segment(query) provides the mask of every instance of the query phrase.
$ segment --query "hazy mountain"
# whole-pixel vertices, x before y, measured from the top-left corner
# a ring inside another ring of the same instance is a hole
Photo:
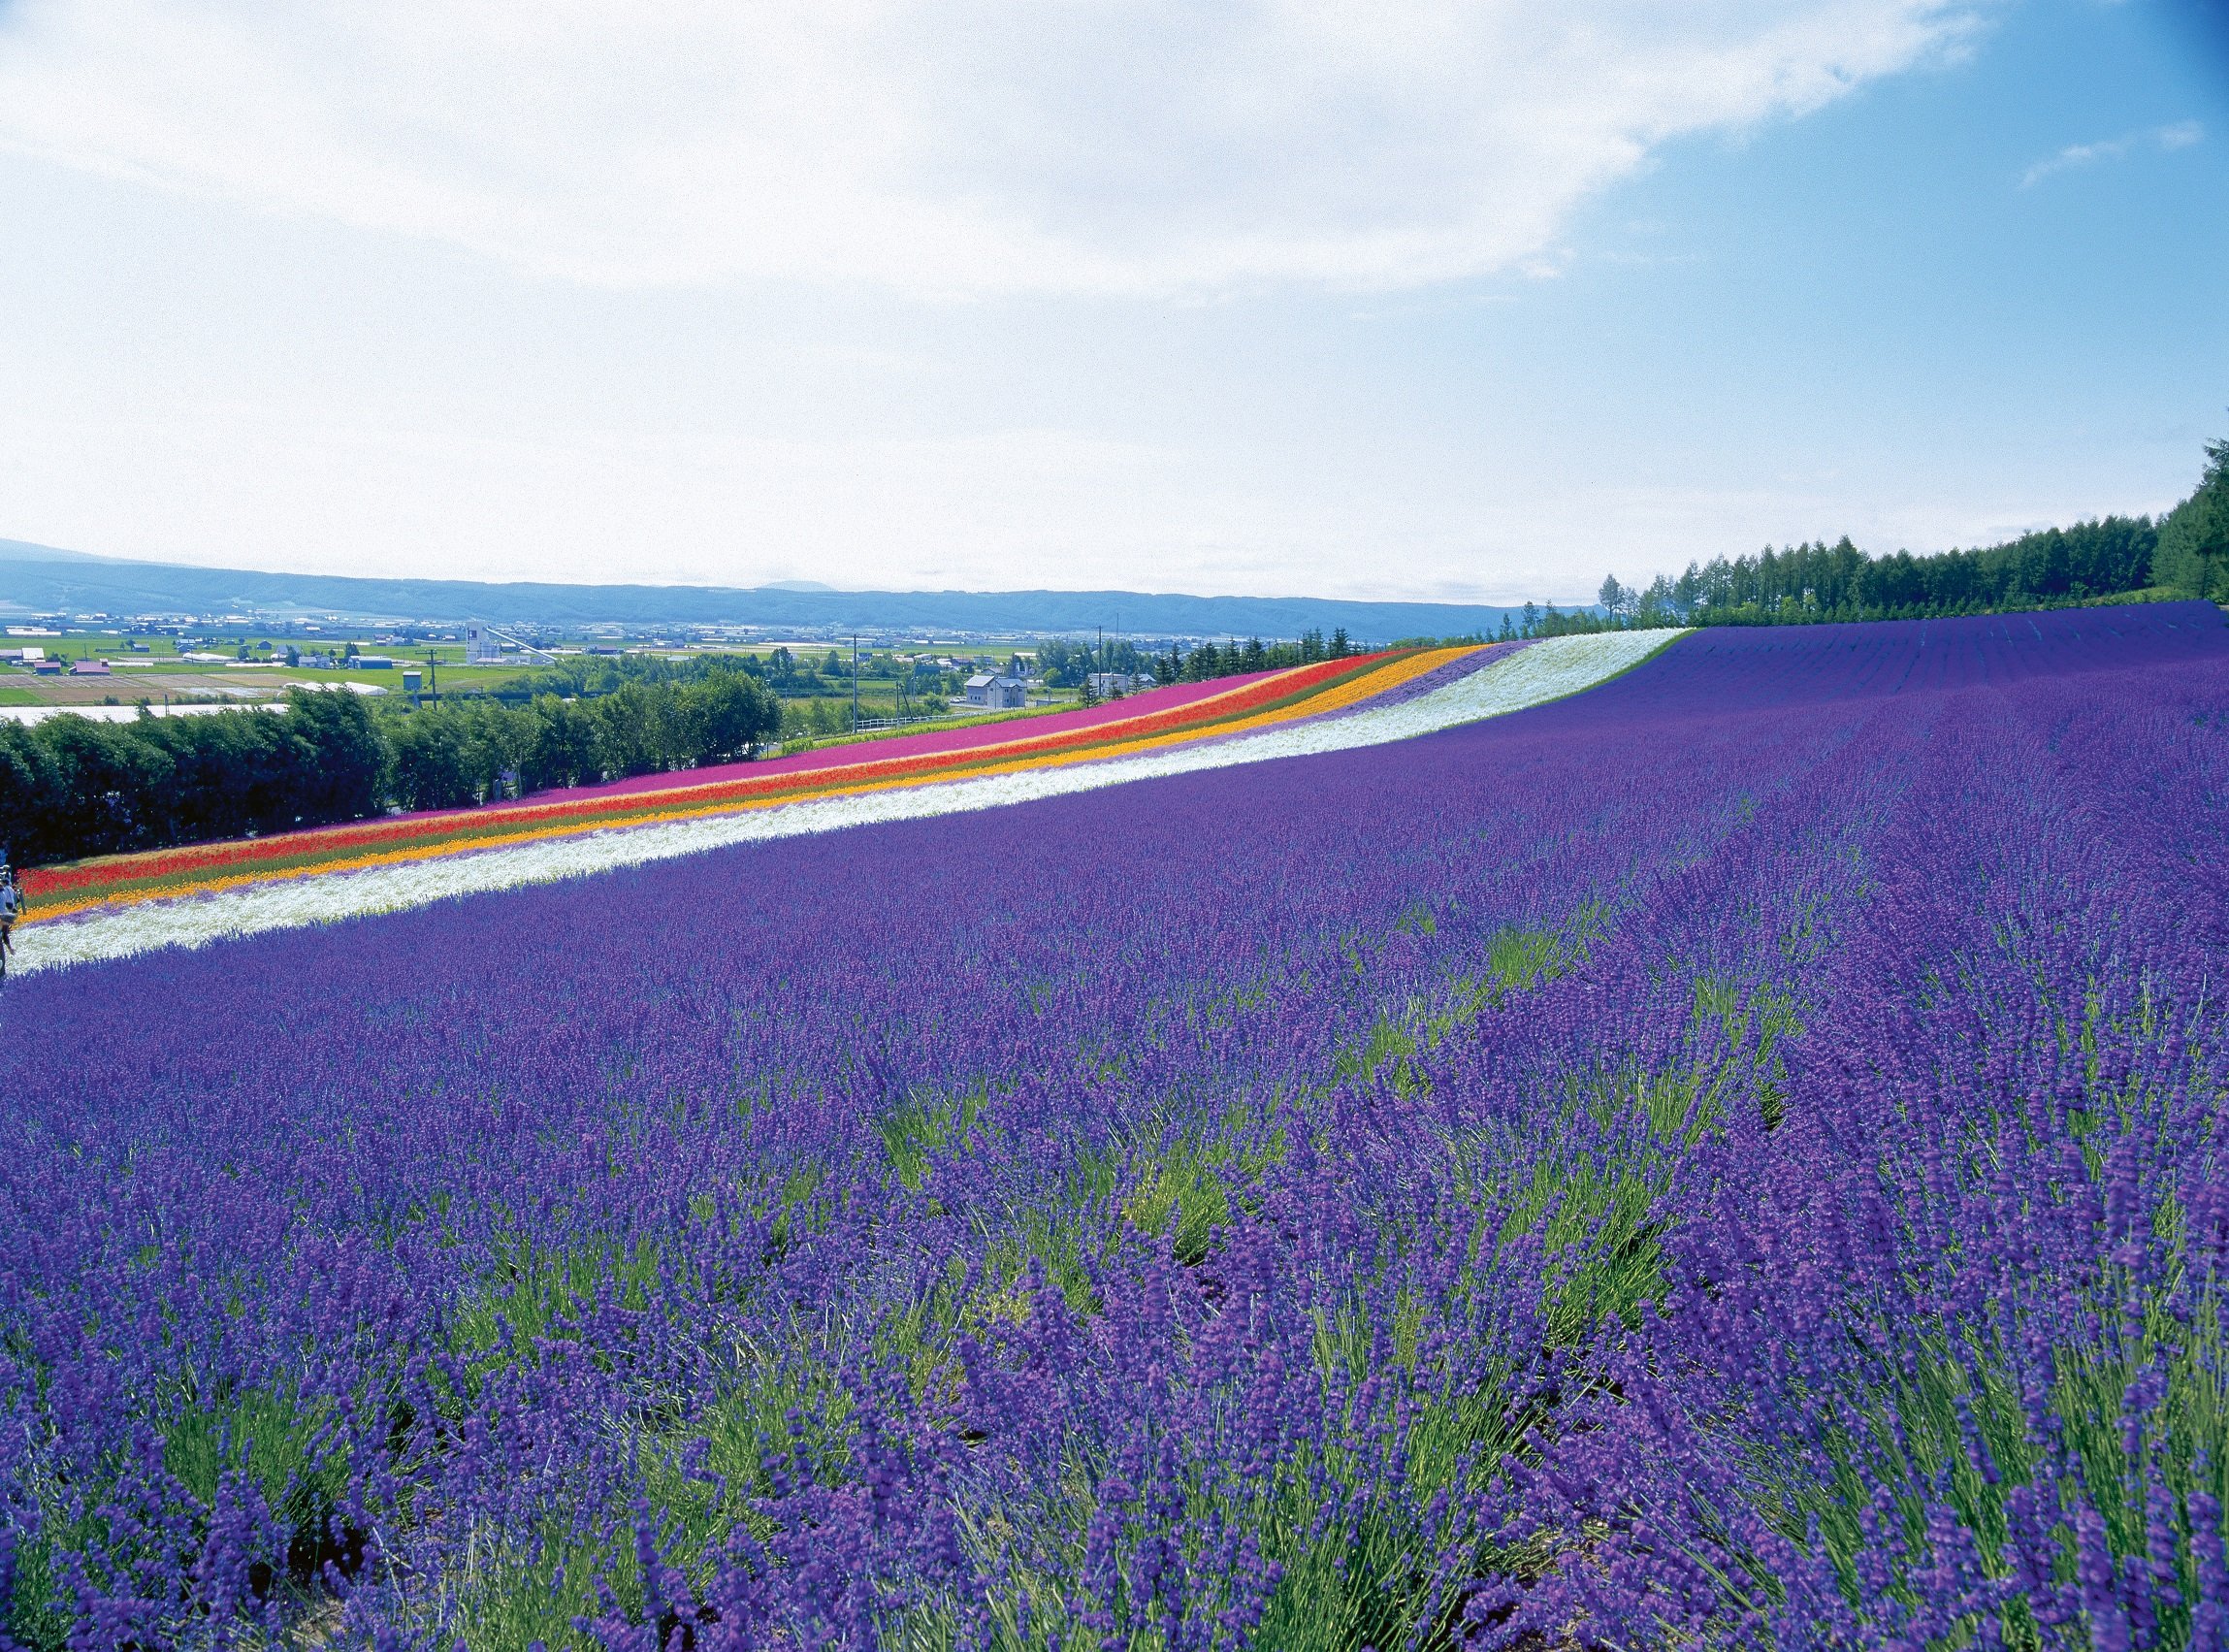
[[[116,560],[23,541],[0,538],[0,562],[33,561],[38,562],[65,562],[75,564],[109,562]]]
[[[1096,592],[844,592],[799,580],[758,589],[365,578],[198,567],[96,557],[0,539],[0,609],[17,613],[336,614],[363,620],[488,622],[567,627],[610,623],[631,626],[725,624],[948,635],[958,632],[1082,632],[1101,627],[1138,636],[1295,636],[1305,630],[1344,628],[1357,640],[1380,641],[1413,635],[1451,635],[1497,628],[1507,609],[1477,605]]]

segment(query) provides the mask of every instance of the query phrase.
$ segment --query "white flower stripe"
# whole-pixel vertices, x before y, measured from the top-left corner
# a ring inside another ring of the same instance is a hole
[[[780,804],[696,819],[610,828],[521,846],[460,853],[425,860],[319,874],[95,912],[22,928],[16,939],[16,968],[29,971],[424,905],[446,898],[580,876],[737,845],[891,821],[984,810],[1147,779],[1352,749],[1405,739],[1538,705],[1585,690],[1635,665],[1685,632],[1658,631],[1548,638],[1411,700],[1193,745],[1076,764]]]

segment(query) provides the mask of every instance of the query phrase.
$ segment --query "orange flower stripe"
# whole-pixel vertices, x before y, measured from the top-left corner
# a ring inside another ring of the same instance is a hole
[[[1243,733],[1344,708],[1389,691],[1475,651],[1454,648],[1405,651],[1297,668],[1170,710],[1091,727],[912,757],[873,760],[826,768],[467,812],[451,811],[98,859],[25,873],[25,892],[34,905],[25,922],[58,918],[98,907],[202,893],[337,871],[366,869],[612,829],[674,822],[780,804],[1074,764]]]

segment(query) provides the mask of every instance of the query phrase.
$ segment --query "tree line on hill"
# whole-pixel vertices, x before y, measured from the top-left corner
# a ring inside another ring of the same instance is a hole
[[[1132,677],[1149,677],[1156,686],[1202,682],[1222,677],[1283,668],[1345,658],[1361,651],[1342,627],[1326,635],[1320,629],[1305,630],[1297,639],[1266,642],[1257,637],[1200,642],[1189,647],[1172,640],[1158,653],[1146,653],[1127,640],[1098,648],[1055,640],[1038,645],[1038,661],[1049,684],[1058,687],[1088,687],[1089,674],[1105,671]]]
[[[1173,643],[1150,663],[1156,684],[1206,681],[1220,677],[1278,669],[1345,658],[1360,652],[1343,628],[1335,629],[1328,638],[1320,630],[1306,630],[1297,640],[1266,643],[1251,637],[1242,644],[1234,638],[1219,648],[1211,640],[1186,650]]]
[[[819,660],[780,645],[766,654],[706,655],[678,660],[655,653],[639,653],[564,657],[523,680],[518,689],[533,694],[547,693],[564,697],[591,697],[612,693],[624,683],[686,684],[710,673],[730,672],[752,678],[782,698],[849,695],[853,687],[852,665],[843,652],[829,647]],[[867,653],[857,662],[860,678],[901,685],[925,673],[918,664],[910,669],[888,653]],[[928,669],[925,674],[942,682],[945,674]]]
[[[63,715],[30,727],[0,721],[0,844],[23,866],[321,825],[404,809],[455,807],[559,787],[738,760],[780,727],[779,705],[765,686],[738,670],[707,669],[672,681],[631,677],[598,698],[569,701],[547,692],[519,706],[481,696],[378,711],[348,690],[291,690],[285,716],[253,709],[110,724]]]
[[[850,727],[849,712],[835,703],[859,692],[888,700],[901,718],[923,714],[959,689],[965,672],[944,669],[924,660],[906,660],[887,651],[868,651],[854,662],[836,648],[825,649],[817,660],[811,653],[779,645],[763,655],[752,653],[675,659],[654,653],[567,657],[498,692],[501,698],[517,699],[545,693],[565,698],[590,698],[610,695],[627,683],[675,684],[692,682],[708,672],[734,672],[762,684],[779,702],[782,736],[824,737],[844,733]]]
[[[1319,660],[1341,660],[1360,652],[1341,626],[1327,637],[1321,631],[1304,631],[1289,642],[1262,642],[1262,636],[1225,642],[1169,643],[1158,653],[1147,653],[1125,637],[1117,642],[1068,642],[1064,636],[1037,644],[1037,669],[1051,689],[1088,689],[1092,675],[1108,671],[1130,678],[1150,678],[1164,687],[1172,682],[1207,682],[1253,671],[1277,671],[1296,664],[1314,664]]]
[[[2111,516],[2027,534],[1998,545],[1918,556],[1903,551],[1871,557],[1844,538],[1691,565],[1677,578],[1660,575],[1646,588],[1625,586],[1613,575],[1604,580],[1595,611],[1527,613],[1527,632],[1539,634],[1627,627],[1754,625],[1920,618],[2060,606],[2117,597],[2163,595],[2207,599],[2229,598],[2229,439],[2207,443],[2205,470],[2193,494],[2161,518]]]
[[[1305,630],[1297,639],[1265,642],[1258,638],[1203,641],[1190,646],[1172,640],[1158,653],[1143,650],[1128,639],[1084,641],[1051,637],[1035,645],[1035,670],[1051,689],[1083,689],[1087,700],[1096,698],[1091,679],[1102,674],[1149,679],[1157,686],[1207,681],[1220,677],[1287,667],[1346,657],[1360,651],[1341,627],[1327,635],[1319,629]],[[1011,675],[1026,675],[1023,663],[1018,655],[1008,665]]]

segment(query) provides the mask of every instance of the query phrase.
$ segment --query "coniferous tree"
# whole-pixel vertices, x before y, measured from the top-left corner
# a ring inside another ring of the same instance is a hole
[[[2229,581],[2229,438],[2207,443],[2207,464],[2197,490],[2164,518],[2158,532],[2155,582],[2194,597],[2223,596],[2225,581]]]

